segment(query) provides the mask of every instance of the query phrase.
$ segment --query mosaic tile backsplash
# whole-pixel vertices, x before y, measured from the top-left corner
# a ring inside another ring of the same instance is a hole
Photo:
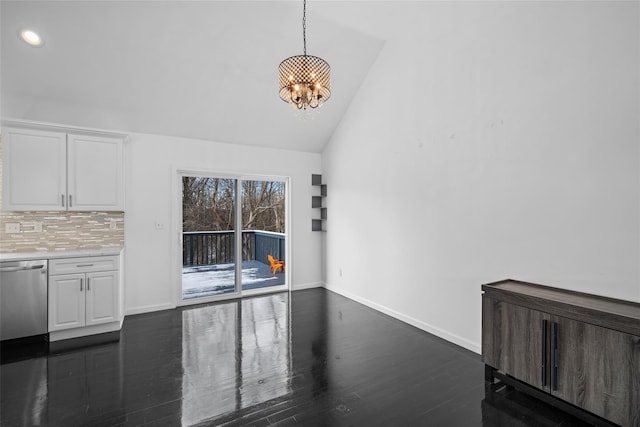
[[[51,251],[124,247],[124,212],[16,212],[0,211],[0,253]],[[21,223],[21,233],[7,234],[4,226],[8,223]],[[37,230],[41,223],[42,231]]]
[[[77,250],[82,249],[96,249],[118,247],[124,247],[124,212],[13,212],[0,210],[0,253]],[[6,233],[6,224],[19,224],[20,233]],[[2,146],[0,137],[0,189],[2,188]],[[0,190],[0,205],[2,199]]]

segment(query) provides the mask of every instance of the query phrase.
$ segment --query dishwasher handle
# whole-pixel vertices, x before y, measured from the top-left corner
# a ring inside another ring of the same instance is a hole
[[[25,271],[29,270],[46,269],[46,264],[42,264],[38,265],[30,266],[6,267],[0,267],[0,272],[10,272]]]

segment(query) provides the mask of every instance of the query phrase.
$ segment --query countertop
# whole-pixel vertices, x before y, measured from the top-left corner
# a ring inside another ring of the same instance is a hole
[[[66,258],[77,257],[115,255],[119,255],[123,248],[119,247],[112,248],[93,249],[73,250],[50,251],[34,252],[24,252],[4,253],[0,254],[0,261],[9,261],[24,260],[43,259]]]

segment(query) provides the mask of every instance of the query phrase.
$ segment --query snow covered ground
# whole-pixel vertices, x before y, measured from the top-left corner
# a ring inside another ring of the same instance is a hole
[[[182,277],[183,299],[217,295],[225,293],[233,292],[234,288],[235,275],[234,264],[221,264],[201,266],[184,267]],[[275,275],[271,273],[269,265],[253,260],[251,261],[243,261],[242,266],[242,289],[245,290],[285,284],[285,273],[279,272]]]

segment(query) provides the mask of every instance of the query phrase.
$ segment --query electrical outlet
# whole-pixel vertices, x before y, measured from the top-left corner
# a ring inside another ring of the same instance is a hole
[[[109,222],[109,229],[110,231],[114,231],[117,230],[117,223],[115,219],[110,219]]]
[[[42,222],[22,222],[21,225],[21,231],[24,232],[41,232],[43,231]]]
[[[20,223],[5,223],[5,233],[10,234],[20,233],[21,231],[21,227]]]

